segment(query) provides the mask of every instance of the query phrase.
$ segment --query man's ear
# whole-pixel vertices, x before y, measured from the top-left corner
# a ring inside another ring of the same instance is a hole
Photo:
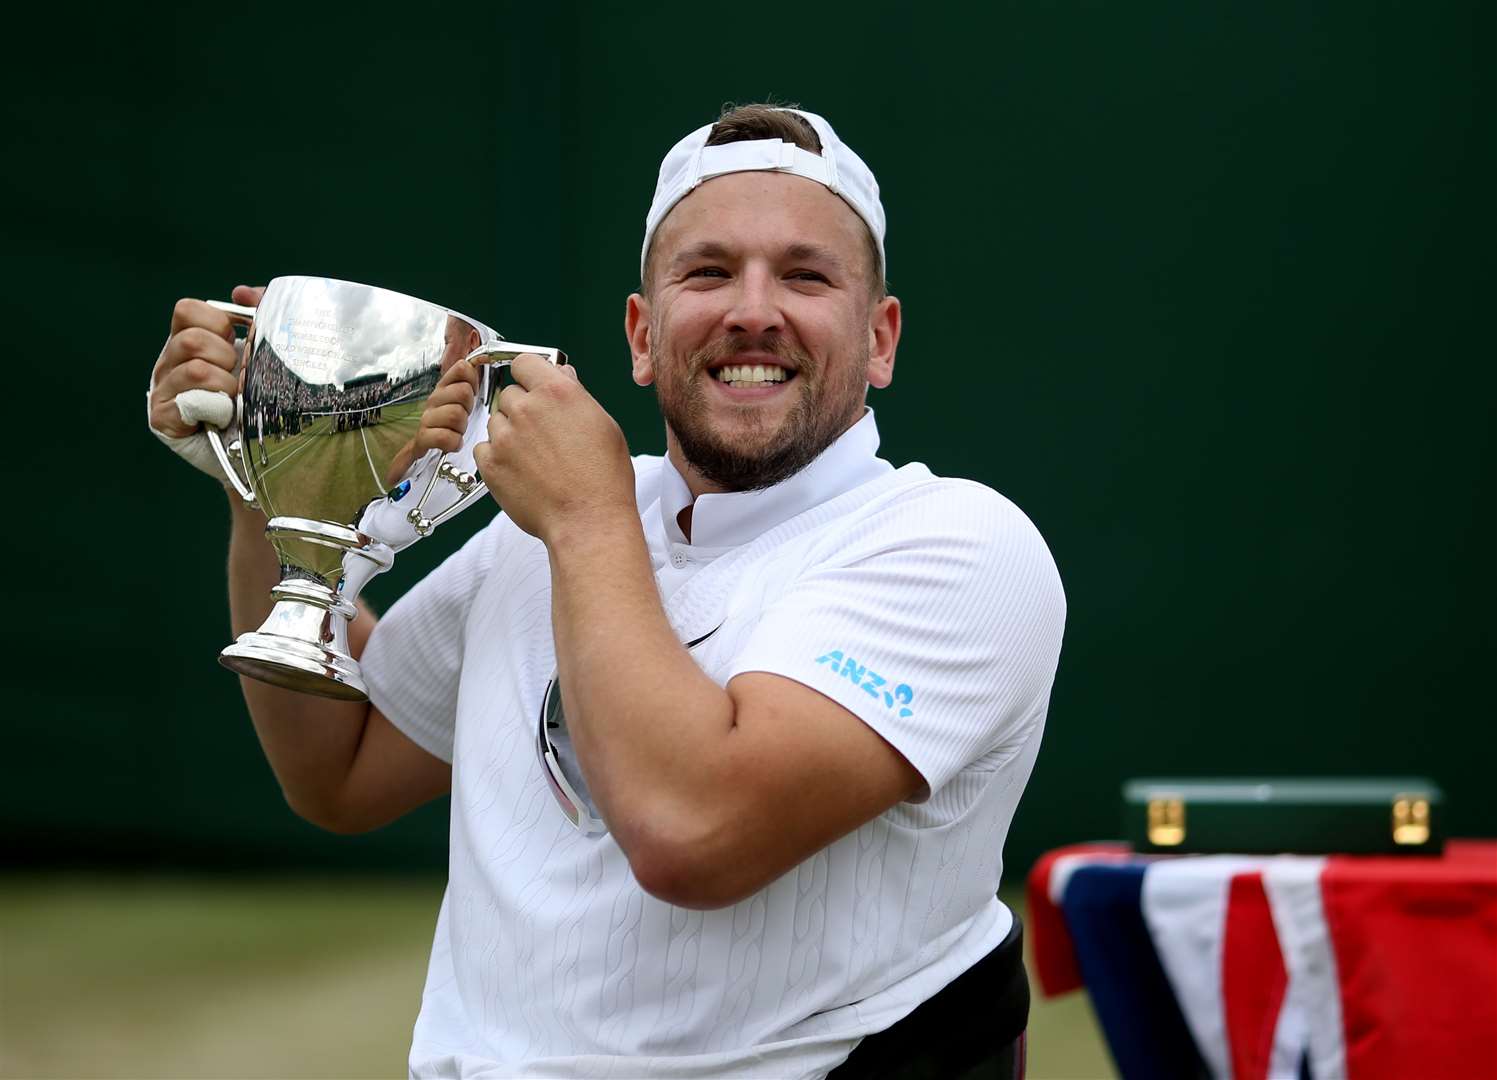
[[[650,302],[638,292],[629,296],[626,305],[625,330],[631,353],[633,381],[640,386],[649,386],[655,381],[650,350]]]
[[[892,381],[896,351],[902,328],[901,304],[895,296],[885,296],[871,307],[869,319],[869,354],[866,379],[871,386],[878,389],[886,388]]]

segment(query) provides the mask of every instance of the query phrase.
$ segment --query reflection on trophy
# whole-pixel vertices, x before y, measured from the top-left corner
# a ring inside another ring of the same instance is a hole
[[[567,360],[558,349],[509,343],[488,327],[449,309],[383,289],[324,278],[284,277],[271,280],[257,309],[213,302],[247,329],[235,421],[223,434],[207,432],[223,469],[242,497],[267,513],[267,535],[280,558],[281,580],[272,591],[275,607],[258,631],[243,634],[219,656],[226,668],[279,686],[334,698],[361,700],[368,695],[346,641],[355,601],[367,580],[390,567],[395,554],[486,494],[472,451],[484,438],[503,369],[520,353],[537,353],[558,364]],[[481,382],[460,450],[415,454],[414,443],[424,405],[446,370],[463,359],[478,366]]]

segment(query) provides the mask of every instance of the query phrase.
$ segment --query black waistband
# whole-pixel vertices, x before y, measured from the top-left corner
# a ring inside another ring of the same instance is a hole
[[[1030,997],[1023,960],[1022,923],[1016,913],[1012,928],[1003,941],[978,962],[892,1027],[863,1038],[844,1063],[830,1073],[831,1080],[917,1080],[953,1077],[1008,1052],[1027,1027]]]

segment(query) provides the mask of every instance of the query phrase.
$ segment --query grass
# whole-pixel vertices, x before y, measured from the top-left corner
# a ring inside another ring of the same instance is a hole
[[[0,1075],[8,1077],[184,1077],[403,1076],[410,1029],[418,1007],[440,884],[355,878],[335,881],[113,877],[8,880],[0,897]]]
[[[0,877],[0,1077],[403,1077],[410,1032],[419,1004],[432,928],[441,894],[440,881],[358,877],[333,879],[51,875]],[[1029,1076],[1037,1080],[1113,1075],[1083,994],[1048,1002],[1036,998],[1031,1018]]]
[[[385,493],[387,486],[383,476],[397,452],[417,433],[421,412],[421,402],[385,406],[380,423],[338,432],[331,416],[316,417],[300,434],[247,441],[246,452],[256,455],[256,488],[272,515],[311,516],[307,508],[319,509],[322,516],[349,517],[369,500]]]

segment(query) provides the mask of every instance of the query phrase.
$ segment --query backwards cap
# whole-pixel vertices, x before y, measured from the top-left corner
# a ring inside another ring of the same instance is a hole
[[[653,234],[673,207],[703,181],[730,173],[752,171],[783,171],[815,181],[843,199],[867,225],[878,249],[880,274],[887,275],[884,250],[885,216],[879,197],[879,187],[871,171],[858,155],[840,140],[828,122],[819,115],[796,109],[779,109],[799,116],[809,123],[823,144],[820,155],[779,139],[730,142],[711,146],[706,145],[714,124],[702,126],[678,142],[663,159],[654,196],[648,212],[641,254],[641,278]]]

